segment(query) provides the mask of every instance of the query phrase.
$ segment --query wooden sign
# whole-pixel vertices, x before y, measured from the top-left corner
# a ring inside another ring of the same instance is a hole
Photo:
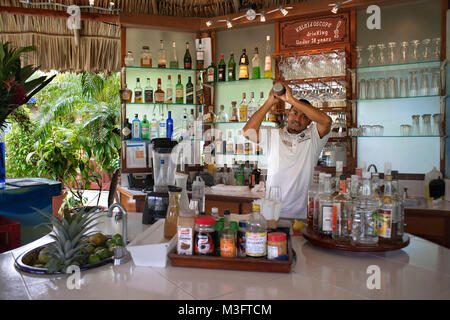
[[[310,18],[301,20],[289,21],[280,23],[280,51],[302,50],[309,49],[316,47],[330,46],[335,44],[344,43],[349,41],[349,16],[346,12],[342,14],[338,14],[316,18]]]

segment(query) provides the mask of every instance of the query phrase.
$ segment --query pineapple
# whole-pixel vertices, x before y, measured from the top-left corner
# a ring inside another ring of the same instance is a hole
[[[47,226],[54,232],[49,235],[56,241],[51,243],[47,247],[47,255],[51,258],[45,265],[49,273],[61,272],[65,272],[70,265],[77,265],[81,267],[85,262],[87,258],[87,249],[89,242],[85,239],[91,234],[90,230],[99,223],[94,223],[98,216],[94,210],[88,211],[84,208],[72,214],[66,209],[61,219],[54,216],[45,216],[50,222]]]

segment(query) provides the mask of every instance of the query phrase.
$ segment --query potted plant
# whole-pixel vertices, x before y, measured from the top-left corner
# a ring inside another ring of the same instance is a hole
[[[5,163],[4,136],[3,131],[6,126],[6,118],[20,106],[26,103],[37,93],[49,83],[51,82],[54,76],[49,77],[43,76],[32,79],[31,78],[40,66],[36,67],[29,65],[22,67],[20,58],[23,53],[29,52],[36,49],[31,46],[16,48],[11,48],[9,42],[4,43],[0,41],[0,187],[4,186],[6,176],[5,167]]]

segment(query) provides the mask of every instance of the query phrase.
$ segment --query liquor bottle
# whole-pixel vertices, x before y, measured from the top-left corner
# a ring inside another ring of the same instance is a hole
[[[221,54],[220,58],[221,58],[218,65],[218,73],[217,80],[220,82],[226,81],[226,65],[224,59],[224,54]]]
[[[153,103],[153,87],[152,87],[150,82],[150,78],[147,78],[147,82],[146,86],[144,90],[144,95],[145,103]]]
[[[194,109],[191,109],[190,114],[189,116],[188,114],[188,118],[189,134],[189,139],[194,139],[195,131],[195,122]]]
[[[158,78],[157,86],[157,90],[154,93],[154,102],[157,103],[164,103],[165,101],[165,94],[161,87],[162,87],[161,82],[161,78]]]
[[[235,154],[244,154],[244,143],[245,143],[243,135],[241,130],[238,130],[237,132],[235,148]]]
[[[189,50],[189,44],[190,43],[186,42],[186,51],[184,57],[184,69],[192,69],[192,61],[191,56]]]
[[[272,122],[276,122],[275,103],[271,108],[269,112],[268,113],[267,118],[268,116],[268,121]]]
[[[226,144],[225,141],[223,139],[222,132],[219,132],[218,137],[215,141],[215,150],[216,154],[224,154],[226,153],[225,146],[226,148]]]
[[[343,161],[336,161],[336,163],[335,167],[336,171],[335,175],[334,180],[332,183],[332,189],[335,197],[336,196],[340,193],[340,184],[341,178],[343,174]]]
[[[252,257],[263,257],[267,255],[267,224],[265,219],[260,213],[260,204],[253,204],[252,208],[253,214],[249,220],[247,225],[246,238],[246,255]]]
[[[199,106],[199,110],[198,115],[195,121],[195,125],[194,139],[197,140],[202,140],[203,136],[203,117],[202,106]]]
[[[342,175],[339,184],[339,193],[333,199],[333,205],[332,230],[332,238],[336,241],[350,241],[350,232],[349,227],[351,227],[350,223],[351,219],[352,199],[349,195],[347,191],[347,183],[345,178]]]
[[[173,103],[173,87],[171,79],[171,75],[168,75],[168,79],[166,87],[166,103]]]
[[[252,79],[260,79],[261,77],[260,67],[260,63],[258,49],[256,46],[255,49],[254,55],[252,58]]]
[[[313,180],[313,182],[308,189],[307,200],[307,225],[309,228],[313,228],[313,221],[315,205],[315,199],[318,193],[319,185],[318,180],[317,182]]]
[[[236,80],[236,64],[234,59],[234,55],[232,51],[230,57],[228,64],[227,70],[228,76],[228,81],[232,81]]]
[[[135,118],[132,122],[132,140],[141,140],[141,122],[138,118],[138,114],[135,114]]]
[[[225,112],[224,109],[224,105],[220,105],[220,109],[219,113],[218,113],[216,118],[216,122],[228,122],[228,116]]]
[[[132,92],[127,86],[127,84],[125,84],[125,88],[123,89],[121,99],[122,97],[123,102],[128,103],[130,103],[132,100]]]
[[[125,66],[134,66],[134,62],[135,62],[132,51],[127,51],[127,53],[124,59],[124,62]]]
[[[173,134],[173,119],[171,117],[171,111],[168,111],[168,117],[166,121],[166,138],[172,138]]]
[[[186,104],[194,104],[194,87],[191,81],[191,76],[188,77],[188,82],[186,85]]]
[[[146,115],[144,115],[143,118],[141,125],[141,136],[142,140],[148,140],[150,137],[150,125],[148,120],[147,119]]]
[[[248,104],[247,116],[247,120],[249,120],[257,110],[257,107],[256,102],[254,98],[254,92],[251,92],[250,95],[250,100]]]
[[[395,236],[397,241],[402,241],[404,230],[404,206],[402,197],[400,195],[400,191],[398,179],[398,171],[392,169],[392,190],[394,203],[396,206],[396,212],[393,216],[393,227],[398,230],[393,230]]]
[[[204,69],[204,49],[202,44],[202,40],[203,39],[199,38],[199,44],[196,51],[196,69],[198,70],[200,70]]]
[[[391,243],[396,241],[397,227],[398,227],[397,222],[396,216],[397,210],[397,204],[394,200],[394,195],[392,186],[391,165],[390,163],[385,163],[384,178],[384,190],[382,198],[382,204],[377,218],[378,226],[378,234],[380,243]]]
[[[147,46],[143,46],[142,49],[140,61],[141,61],[141,67],[152,67],[152,61],[150,48]]]
[[[131,123],[130,123],[128,118],[127,117],[123,125],[122,134],[122,139],[125,140],[129,140],[131,139],[132,127]]]
[[[159,125],[154,113],[153,112],[152,120],[151,118],[150,125],[150,139],[158,138],[159,133],[158,130]]]
[[[313,229],[318,232],[319,226],[319,200],[324,191],[324,180],[326,173],[319,173],[319,180],[318,189],[316,194],[314,198],[314,203],[313,222]]]
[[[247,155],[252,155],[253,153],[253,145],[251,141],[246,139],[245,138],[244,147],[244,154]]]
[[[135,97],[134,102],[137,103],[142,103],[143,101],[142,92],[141,83],[140,85],[140,80],[138,77],[136,80],[136,84],[134,92]]]
[[[243,97],[239,107],[239,121],[241,122],[245,122],[247,121],[247,117],[248,105],[246,99],[246,94],[244,91],[242,95]]]
[[[231,116],[229,121],[232,122],[237,122],[239,121],[238,114],[238,110],[236,106],[237,102],[233,100],[231,110],[232,111]]]
[[[178,64],[177,54],[176,49],[176,45],[175,41],[173,41],[172,48],[172,57],[170,63],[170,68],[177,69],[179,67]]]
[[[164,117],[164,113],[162,113],[161,116],[161,118],[159,122],[159,130],[158,137],[161,138],[167,138],[166,119]]]
[[[272,78],[272,62],[271,51],[270,40],[270,36],[267,36],[266,39],[266,52],[265,61],[264,74],[264,78]]]
[[[263,106],[265,102],[264,97],[264,92],[260,92],[260,97],[257,104],[258,104],[258,110]],[[268,117],[266,112],[266,114],[263,120],[263,121],[267,121]]]
[[[208,111],[204,114],[203,118],[203,122],[206,123],[214,123],[216,117],[214,111],[214,107],[212,104],[210,107],[209,105]]]
[[[245,161],[244,170],[244,185],[246,186],[250,186],[251,178],[251,173],[252,171],[250,167],[249,160]]]
[[[189,128],[188,115],[186,111],[186,108],[184,108],[184,111],[181,124],[181,136],[180,140],[188,140],[189,138]]]
[[[212,83],[217,82],[217,69],[213,62],[212,60],[210,66],[208,66],[207,71],[207,77],[206,82],[208,83]]]
[[[236,257],[236,245],[237,235],[235,230],[231,228],[230,223],[230,210],[225,208],[224,213],[224,226],[220,233],[220,256],[226,258],[232,258]]]
[[[357,197],[354,203],[352,215],[351,238],[352,236],[351,243],[356,245],[361,244],[377,245],[379,239],[377,232],[377,212],[379,208],[379,203],[378,201],[372,192],[371,187],[371,180],[370,182],[371,174],[365,170],[362,174],[362,180],[361,195]]]
[[[255,161],[253,172],[252,170],[251,177],[251,186],[253,187],[259,184],[260,182],[261,171],[258,167],[257,161],[256,163]]]
[[[158,52],[158,68],[166,68],[166,62],[167,64],[166,55],[166,51],[164,47],[164,43],[163,40],[160,40],[160,48]]]
[[[176,90],[175,88],[176,94],[176,103],[179,104],[183,104],[184,102],[184,88],[181,82],[181,76],[179,73],[178,78],[178,82],[176,85]]]
[[[234,154],[234,141],[233,139],[231,130],[227,132],[229,133],[228,134],[226,142],[226,153],[227,155],[231,155]]]
[[[246,49],[243,49],[243,52],[240,58],[239,65],[239,80],[242,80],[249,79],[249,72],[248,68],[249,62],[248,56],[246,54]]]
[[[331,185],[331,174],[326,174],[324,180],[324,186],[323,193],[319,197],[319,213],[318,222],[319,224],[318,229],[319,233],[326,235],[331,235],[332,231],[333,202],[333,199]]]

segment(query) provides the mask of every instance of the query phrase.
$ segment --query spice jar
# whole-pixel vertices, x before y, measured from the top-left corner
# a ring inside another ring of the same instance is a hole
[[[192,255],[193,253],[194,234],[195,218],[195,211],[188,209],[181,209],[179,214],[178,221],[178,228],[177,237],[178,235],[177,244],[177,254],[182,255]]]
[[[195,218],[195,226],[194,247],[194,251],[196,255],[214,255],[214,237],[213,239],[215,219],[210,216],[203,215],[199,215],[199,216]]]
[[[273,232],[268,234],[268,245],[267,258],[271,260],[272,260],[280,256],[288,254],[287,253],[287,237],[285,233],[281,232]]]

